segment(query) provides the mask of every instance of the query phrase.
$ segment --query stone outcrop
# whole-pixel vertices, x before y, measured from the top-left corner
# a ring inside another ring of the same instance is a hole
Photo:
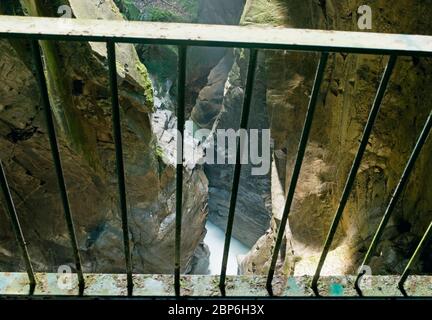
[[[231,129],[238,130],[240,119],[240,110],[243,100],[247,63],[247,53],[241,50],[201,48],[200,56],[211,57],[205,59],[212,59],[212,55],[219,54],[223,57],[216,66],[212,69],[207,78],[206,85],[200,90],[191,114],[191,119],[201,128],[217,130],[222,129]],[[250,164],[243,166],[235,217],[233,232],[234,237],[251,247],[261,235],[265,232],[269,225],[270,213],[270,183],[269,174],[261,176],[252,176]],[[205,166],[205,171],[209,181],[209,219],[220,228],[225,229],[228,215],[232,184],[233,165],[227,164],[213,164]],[[252,106],[249,127],[253,129],[261,129],[269,127],[266,109],[264,82],[255,84],[254,100]],[[241,17],[235,13],[243,7],[238,4],[233,8],[234,2],[228,5],[223,2],[218,10],[208,10],[214,6],[216,2],[204,1],[202,11],[210,13],[216,23],[222,22],[218,16],[231,17]],[[226,152],[219,147],[215,138],[214,154]],[[231,24],[236,20],[224,19],[225,24]]]
[[[236,50],[233,56],[226,56],[221,63],[226,64],[225,60],[230,58],[230,63],[233,67],[227,76],[228,78],[226,82],[219,81],[220,76],[217,69],[225,67],[220,65],[213,70],[209,77],[209,85],[202,90],[193,113],[194,121],[199,115],[202,122],[213,123],[214,129],[231,129],[238,130],[240,122],[240,109],[243,104],[244,89],[246,73],[242,71],[247,65],[247,56],[244,50]],[[252,175],[252,163],[249,160],[249,164],[242,166],[233,231],[233,236],[248,246],[252,246],[269,226],[271,201],[270,192],[270,173],[263,175]],[[209,181],[209,219],[216,225],[224,230],[226,226],[231,194],[234,165],[228,163],[228,155],[225,149],[218,145],[218,139],[214,138],[214,154],[222,154],[222,158],[226,158],[225,164],[218,163],[205,165],[205,171]],[[269,127],[265,97],[265,84],[258,80],[255,85],[253,99],[249,121],[249,129],[263,129]],[[222,108],[217,116],[213,115],[218,105]],[[263,70],[259,68],[258,75],[262,74]]]
[[[331,54],[321,92],[312,131],[289,220],[278,266],[281,273],[299,275],[313,273],[354,157],[378,84],[387,61],[386,57],[369,55]],[[401,57],[398,61],[347,206],[334,243],[323,270],[323,274],[335,274],[354,273],[360,264],[416,140],[432,106],[429,87],[432,65],[428,59]],[[284,202],[283,196],[288,187],[310,93],[318,56],[310,53],[266,51],[262,65],[266,71],[266,99],[275,151],[272,172],[272,216],[271,227],[241,262],[242,273],[266,273]],[[431,5],[427,3],[372,1],[278,1],[248,0],[242,20],[243,24],[266,24],[290,27],[357,31],[357,8],[361,5],[370,5],[373,13],[373,32],[431,34],[432,22],[425,14],[431,10]],[[370,266],[374,274],[387,273],[400,273],[432,218],[431,206],[432,192],[427,179],[431,171],[431,141],[425,147]],[[425,253],[416,267],[418,272],[430,271],[430,254]]]
[[[189,47],[188,54],[186,96],[186,112],[198,127],[209,129],[238,128],[239,114],[235,106],[242,103],[243,91],[238,86],[243,81],[245,75],[236,74],[236,83],[230,86],[234,90],[230,93],[225,95],[225,88],[230,71],[234,70],[233,65],[235,59],[233,49],[204,47]],[[261,177],[252,177],[250,173],[251,167],[246,167],[243,173],[234,229],[234,236],[251,247],[268,227],[269,213],[270,189],[268,175]],[[174,111],[176,103],[176,82],[177,50],[173,47],[149,45],[138,45],[137,50],[146,63],[153,80],[156,96],[155,101],[158,108]],[[204,167],[209,183],[209,205],[210,219],[221,228],[225,229],[228,212],[231,187],[232,165],[210,165]],[[238,24],[243,10],[244,0],[225,0],[217,1],[199,0],[198,4],[197,17],[190,21],[190,17],[182,16],[185,21],[207,24]],[[256,122],[260,123],[253,128],[266,127],[266,119],[259,110],[265,110],[265,103],[253,110],[256,115]],[[134,9],[139,9],[144,18],[148,7],[135,1]],[[164,7],[158,1],[154,1],[151,5]],[[240,50],[236,55],[245,55]],[[128,16],[131,11],[124,10]],[[223,112],[224,104],[227,111]],[[216,119],[218,124],[215,126]]]
[[[121,0],[116,0],[121,6],[123,14],[130,20],[146,20],[168,22],[179,22],[209,24],[238,24],[245,0],[220,0],[216,1],[204,0],[191,0],[187,2],[176,0],[169,3],[163,1],[151,0],[144,3],[140,0],[136,0],[126,3]],[[137,45],[137,51],[151,73],[154,85],[159,97],[166,94],[171,98],[164,101],[164,107],[173,111],[176,103],[177,89],[176,83],[177,79],[177,48],[173,46],[143,45]],[[188,116],[196,102],[199,93],[207,84],[207,78],[211,71],[230,50],[226,48],[208,47],[188,47],[186,90],[186,112]],[[161,14],[152,15],[155,10]]]
[[[195,108],[201,90],[209,84],[208,77],[213,68],[217,66],[225,56],[231,54],[232,49],[212,47],[190,47],[188,54],[188,78],[187,93],[188,91],[187,106],[188,112]],[[207,0],[200,0],[198,8],[197,23],[206,24],[212,24],[235,25],[239,23],[244,4],[244,0],[221,0],[217,1]]]
[[[121,222],[119,212],[114,147],[111,122],[111,109],[105,44],[77,42],[65,43],[41,42],[47,73],[51,102],[56,123],[63,166],[85,272],[124,272],[124,265]],[[55,271],[61,265],[74,263],[60,199],[36,82],[33,72],[29,45],[26,41],[2,40],[0,44],[2,54],[0,58],[0,156],[4,164],[35,269],[42,271]],[[134,271],[142,273],[172,273],[174,266],[175,189],[175,165],[163,157],[167,147],[159,138],[157,124],[153,119],[153,94],[147,70],[140,61],[133,45],[116,45],[122,123],[131,243]],[[182,270],[188,272],[206,272],[202,243],[205,232],[207,193],[207,181],[201,169],[192,163],[185,171],[184,203],[183,207]],[[85,1],[71,0],[62,2],[71,7],[75,18],[123,19],[113,1]],[[0,270],[5,271],[14,270],[22,264],[6,214],[1,207],[0,222]],[[36,6],[34,1],[21,1],[22,7],[28,15],[56,16],[56,9],[48,1]],[[192,266],[200,264],[200,271]],[[198,264],[197,257],[204,258]],[[2,5],[3,10],[11,9]]]

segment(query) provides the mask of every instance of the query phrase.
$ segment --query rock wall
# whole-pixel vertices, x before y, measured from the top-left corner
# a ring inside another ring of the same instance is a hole
[[[217,1],[201,0],[176,0],[169,2],[154,0],[145,1],[137,0],[126,3],[121,0],[116,0],[120,7],[123,14],[130,20],[158,21],[163,22],[175,22],[209,24],[238,24],[245,0],[221,0]],[[177,92],[176,82],[177,78],[177,46],[137,45],[137,50],[142,60],[149,68],[158,97],[162,98],[165,108],[174,111]],[[188,47],[186,94],[186,114],[189,115],[196,103],[200,90],[207,85],[207,78],[211,71],[230,50],[225,48],[207,47]],[[167,95],[170,99],[163,99]]]
[[[51,102],[55,117],[63,166],[85,272],[124,272],[124,265],[121,222],[119,213],[114,148],[111,123],[111,109],[105,44],[76,42],[42,42]],[[73,264],[72,253],[65,223],[41,108],[39,94],[32,68],[28,42],[2,40],[0,63],[0,155],[4,164],[35,269],[39,271],[56,271],[61,264]],[[142,273],[172,273],[174,266],[175,190],[175,165],[163,157],[167,147],[158,138],[156,124],[151,116],[153,109],[153,95],[149,76],[132,45],[116,45],[122,123],[131,243],[134,271]],[[197,264],[194,252],[203,258],[201,243],[205,233],[207,182],[202,170],[194,164],[185,169],[184,208],[184,223],[182,243],[182,267],[184,271],[197,273],[206,272],[205,262],[201,264],[201,270],[191,268]],[[56,5],[66,4],[71,7],[76,18],[123,19],[113,1],[85,1],[71,0],[57,3],[21,1],[22,7],[16,1],[15,6],[31,15],[56,16]],[[6,213],[1,205],[0,212],[0,270],[5,271],[16,270],[22,263]],[[7,12],[11,7],[1,6]]]
[[[244,88],[246,79],[247,52],[243,50],[201,48],[199,52],[194,48],[195,55],[206,57],[206,61],[219,61],[210,72],[207,78],[206,85],[200,90],[191,113],[191,118],[199,127],[213,130],[226,129],[238,130],[240,119],[240,109],[243,103]],[[254,177],[251,173],[252,165],[243,166],[237,202],[233,232],[234,237],[251,247],[268,228],[270,216],[269,210],[271,203],[269,174]],[[214,154],[226,159],[225,164],[213,164],[205,165],[205,171],[209,181],[209,220],[225,231],[227,221],[232,185],[233,165],[228,164],[226,150],[219,146],[215,137]],[[201,12],[209,14],[213,22],[228,24],[232,24],[239,19],[243,1],[218,3],[203,0]],[[263,129],[269,127],[265,98],[265,83],[258,81],[255,87],[249,125],[251,129]],[[260,69],[259,74],[265,71]]]
[[[194,109],[193,116],[206,119],[207,123],[212,123],[215,130],[231,129],[238,130],[240,123],[240,110],[243,104],[244,90],[248,57],[247,52],[243,50],[237,50],[230,56],[226,55],[225,60],[230,59],[229,65],[233,65],[226,82],[219,81],[218,71],[226,66],[228,62],[222,61],[210,76],[209,81],[212,85],[205,88],[201,91],[197,105]],[[271,200],[270,189],[270,173],[262,175],[252,175],[252,163],[249,160],[249,164],[242,166],[233,230],[233,236],[246,245],[251,246],[264,234],[269,225]],[[218,145],[218,138],[214,137],[214,155],[225,160],[225,164],[205,164],[205,171],[209,181],[209,219],[216,225],[225,230],[226,226],[231,194],[234,165],[228,163],[227,145],[223,147]],[[269,127],[265,95],[266,90],[265,83],[261,81],[263,68],[258,68],[257,73],[257,80],[255,84],[249,122],[249,129],[264,129]],[[220,106],[220,112],[216,115],[216,106]],[[259,143],[263,142],[260,131],[259,138]],[[206,102],[206,109],[202,108]]]
[[[124,272],[121,223],[118,210],[106,50],[103,44],[42,42],[50,92],[66,179],[85,272]],[[338,202],[387,59],[381,56],[341,54],[331,54],[323,84],[312,131],[278,264],[279,273],[299,275],[313,273]],[[60,200],[28,44],[24,41],[0,40],[0,150],[35,269],[54,272],[61,264],[74,264]],[[147,69],[138,60],[149,52],[141,49],[138,56],[132,45],[118,45],[117,51],[131,238],[135,273],[171,273],[173,269],[175,198],[174,136],[168,131],[175,127],[175,118],[167,105],[154,111],[154,104],[161,106],[161,95],[154,99]],[[272,171],[264,176],[250,176],[250,166],[243,166],[233,236],[254,248],[241,260],[241,273],[266,273],[295,156],[318,59],[318,54],[268,50],[260,52],[250,123],[251,128],[270,128],[274,145]],[[359,266],[431,107],[432,94],[428,87],[432,76],[431,59],[400,57],[396,67],[333,246],[322,274],[353,273]],[[357,31],[357,7],[366,4],[372,6],[374,32],[431,34],[432,23],[426,14],[431,10],[431,3],[400,0],[391,4],[383,0],[316,1],[292,0],[247,0],[241,20],[242,24],[268,24],[278,26]],[[189,53],[188,86],[188,108],[195,123],[204,128],[237,128],[242,104],[248,57],[246,51],[218,50],[213,54],[193,48]],[[189,160],[185,173],[182,267],[185,272],[206,273],[208,252],[202,242],[207,211],[215,224],[225,229],[231,185],[232,165],[205,166],[205,172]],[[431,170],[431,141],[425,147],[371,264],[373,273],[400,273],[432,217],[431,205],[432,187],[427,183]],[[8,271],[23,266],[4,208],[0,205],[0,270]],[[199,9],[201,23],[236,23],[243,1],[203,1]],[[122,19],[113,1],[85,1],[71,0],[55,2],[70,5],[76,18]],[[16,13],[25,8],[26,14],[56,16],[54,2],[42,1],[40,5],[24,0],[14,3]],[[431,251],[427,249],[416,267],[418,272],[430,272],[432,265]],[[175,92],[175,77],[164,77],[162,93]],[[176,51],[169,47],[162,61],[176,61]],[[168,63],[165,70],[175,75],[175,64]],[[2,2],[0,8],[8,13],[11,8]],[[200,64],[194,63],[204,56],[209,59]],[[207,183],[209,187],[207,209]]]
[[[241,104],[243,93],[244,78],[245,74],[233,74],[235,84],[231,85],[232,92],[225,95],[225,88],[230,71],[235,69],[239,71],[240,67],[232,68],[237,56],[242,59],[241,64],[245,64],[245,53],[239,51],[234,54],[234,49],[203,47],[189,47],[187,63],[186,112],[194,122],[198,128],[214,129],[216,119],[218,129],[238,128],[239,116],[236,104]],[[270,186],[268,175],[261,177],[252,177],[250,173],[251,167],[246,167],[243,172],[234,230],[234,236],[251,247],[268,227],[269,216]],[[176,103],[176,86],[177,48],[168,46],[140,45],[136,48],[148,67],[153,80],[156,96],[155,100],[160,109],[174,111]],[[209,182],[209,205],[210,219],[221,228],[225,229],[229,206],[232,180],[232,165],[210,165],[205,167],[205,172]],[[185,15],[181,16],[184,21],[208,24],[238,24],[243,10],[244,0],[223,0],[217,1],[199,0],[195,20]],[[266,117],[260,110],[264,110],[265,105],[261,101],[252,112],[257,115],[253,128],[262,128],[267,126]],[[138,1],[134,1],[134,7],[139,9],[144,20],[150,6],[165,7],[161,3],[155,0],[145,5]],[[130,18],[130,11],[124,10]],[[176,21],[172,18],[166,22]],[[177,5],[181,2],[175,1]]]
[[[197,106],[197,97],[202,89],[211,83],[208,78],[212,69],[216,67],[226,55],[230,55],[233,49],[209,47],[191,47],[188,52],[188,74],[187,93],[188,91],[187,105],[188,113]],[[221,0],[217,1],[207,0],[200,0],[198,8],[197,23],[206,24],[212,24],[235,25],[239,23],[245,0]]]
[[[385,65],[388,57],[368,55],[331,54],[320,97],[310,139],[289,220],[278,265],[280,273],[301,275],[314,273],[322,247],[337,206]],[[432,107],[431,92],[428,87],[432,76],[430,58],[399,58],[350,198],[345,210],[334,244],[325,264],[322,274],[335,274],[354,273],[359,266],[401,174],[410,153]],[[241,262],[241,271],[246,274],[267,272],[271,254],[290,177],[307,106],[318,58],[317,54],[266,51],[264,64],[266,71],[266,97],[275,151],[272,172],[272,226]],[[398,1],[390,3],[386,1],[280,1],[248,0],[242,20],[243,24],[266,24],[290,27],[357,31],[357,7],[365,4],[371,6],[373,15],[373,32],[382,32],[416,34],[432,34],[432,24],[426,13],[431,11],[431,2]],[[431,172],[431,145],[430,140],[425,147],[370,266],[374,274],[400,273],[432,218],[432,191],[427,178]],[[430,250],[425,253],[416,267],[418,272],[430,271],[431,261]]]

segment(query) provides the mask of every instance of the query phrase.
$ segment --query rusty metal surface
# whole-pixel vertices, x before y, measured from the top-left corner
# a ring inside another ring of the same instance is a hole
[[[0,36],[5,38],[26,37],[37,39],[96,41],[137,42],[184,45],[198,45],[228,47],[261,48],[272,49],[285,49],[313,51],[346,52],[421,55],[432,55],[432,37],[428,36],[363,32],[352,32],[298,29],[262,26],[235,26],[165,23],[134,21],[75,19],[31,17],[7,16],[0,16]]]

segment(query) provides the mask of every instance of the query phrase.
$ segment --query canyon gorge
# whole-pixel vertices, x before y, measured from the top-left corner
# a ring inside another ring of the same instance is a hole
[[[49,91],[84,272],[123,273],[124,268],[122,228],[119,210],[106,45],[102,43],[41,41]],[[122,119],[126,184],[133,269],[135,273],[173,274],[174,260],[176,164],[177,47],[146,44],[117,44],[117,65]],[[284,276],[313,274],[337,206],[388,57],[339,53],[330,55],[319,96],[316,113],[277,265],[277,273]],[[243,164],[235,214],[228,274],[267,275],[319,58],[317,53],[260,49],[248,126],[252,129],[271,129],[271,169],[265,175],[251,175],[251,165]],[[60,199],[28,40],[0,39],[0,153],[35,270],[55,273],[61,264],[75,267]],[[432,21],[427,14],[432,8],[432,3],[400,0],[390,6],[383,0],[314,1],[310,0],[87,0],[67,0],[45,1],[17,0],[0,3],[0,14],[59,17],[58,6],[67,5],[76,19],[115,19],[231,25],[267,25],[277,27],[357,31],[358,6],[371,5],[374,15],[372,32],[412,34],[432,34]],[[326,275],[355,274],[364,256],[432,106],[432,59],[400,57],[394,72],[334,242],[323,270]],[[188,274],[219,274],[231,192],[234,164],[203,164],[185,153],[181,271]],[[201,142],[192,137],[194,130],[238,129],[250,54],[243,48],[188,47],[186,86],[186,117],[189,130],[184,142],[201,150]],[[428,139],[370,265],[373,274],[400,274],[432,218],[432,186],[428,183],[432,170],[432,143]],[[25,270],[5,209],[0,205],[0,271]],[[432,250],[425,250],[415,270],[419,274],[432,272]],[[213,146],[215,154],[225,154],[225,147]]]

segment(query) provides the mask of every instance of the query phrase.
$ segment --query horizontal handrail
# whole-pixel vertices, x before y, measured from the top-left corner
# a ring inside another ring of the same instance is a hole
[[[359,32],[315,30],[264,26],[233,26],[147,22],[139,21],[107,20],[73,19],[11,16],[0,15],[0,37],[5,38],[23,37],[41,40],[66,40],[132,43],[162,44],[249,48],[262,49],[286,49],[304,51],[341,52],[379,54],[410,55],[432,55],[432,36]]]

